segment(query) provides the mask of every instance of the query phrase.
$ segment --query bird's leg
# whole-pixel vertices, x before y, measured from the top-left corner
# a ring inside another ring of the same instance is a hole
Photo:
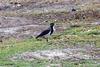
[[[44,40],[45,38],[48,43],[48,38],[47,38],[44,36],[43,35]]]
[[[35,38],[40,41],[42,40],[40,38]]]

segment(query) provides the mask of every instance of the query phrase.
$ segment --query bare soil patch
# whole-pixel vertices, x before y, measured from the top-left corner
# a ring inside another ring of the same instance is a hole
[[[40,51],[40,50],[33,52],[25,52],[21,54],[18,54],[14,56],[11,58],[10,58],[12,61],[21,60],[31,61],[35,59],[40,59],[44,60],[42,59],[53,60],[74,60],[72,61],[77,60],[86,60],[90,59],[88,60],[93,59],[98,59],[96,60],[100,59],[100,57],[94,54],[91,53],[94,52],[93,50],[89,51],[86,50],[88,49],[78,48],[73,48],[75,49],[71,48],[66,48],[68,49],[58,49],[48,50],[44,50]]]

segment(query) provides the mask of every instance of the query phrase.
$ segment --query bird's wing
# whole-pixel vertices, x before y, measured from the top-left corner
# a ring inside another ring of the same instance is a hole
[[[48,30],[45,30],[39,34],[36,38],[41,37],[48,34],[50,31],[50,29],[46,29]]]

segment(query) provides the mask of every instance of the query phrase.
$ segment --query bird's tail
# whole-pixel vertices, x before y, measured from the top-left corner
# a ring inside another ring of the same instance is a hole
[[[36,36],[36,38],[37,40],[39,36]]]

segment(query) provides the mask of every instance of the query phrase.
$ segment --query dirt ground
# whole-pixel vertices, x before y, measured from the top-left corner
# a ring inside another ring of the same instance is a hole
[[[88,26],[88,29],[94,27],[93,28],[97,26],[97,30],[95,31],[99,31],[99,33],[96,34],[98,35],[94,35],[92,36],[97,36],[99,39],[100,34],[100,0],[4,0],[0,0],[0,40],[2,40],[4,41],[11,38],[20,39],[28,39],[32,37],[34,38],[37,35],[43,30],[47,28],[51,22],[55,23],[55,30],[54,35],[58,35],[59,33],[61,34],[65,32],[65,30],[73,29],[75,27],[82,27],[87,28]],[[14,61],[22,59],[27,60],[33,60],[38,58],[43,59],[50,59],[54,60],[56,56],[57,60],[58,59],[60,58],[61,60],[65,59],[66,60],[76,60],[91,59],[100,59],[100,49],[93,46],[96,44],[91,45],[87,45],[86,43],[86,45],[79,48],[80,49],[76,48],[78,46],[74,46],[74,48],[61,49],[45,50],[41,51],[27,52],[27,51],[20,54],[15,55],[10,58],[10,60]],[[92,56],[92,52],[95,53],[98,51],[98,53],[94,55],[94,53]],[[85,48],[90,48],[91,51],[90,51],[87,49]],[[97,64],[100,64],[98,61]],[[78,35],[74,36],[77,37]],[[75,9],[75,11],[72,10]],[[86,31],[88,32],[90,30]],[[59,37],[58,38],[60,41]],[[74,38],[73,36],[72,39]],[[93,34],[95,34],[94,32]],[[67,37],[66,38],[67,40]]]
[[[75,20],[76,23],[78,18],[80,20],[79,22],[85,18],[88,18],[88,20],[86,19],[85,23],[81,23],[83,24],[87,24],[94,25],[92,24],[99,25],[100,23],[100,19],[99,21],[100,15],[99,9],[100,3],[99,5],[99,0],[89,1],[87,2],[86,0],[80,1],[82,0],[78,1],[72,0],[74,1],[66,0],[62,0],[61,2],[58,0],[57,1],[59,2],[51,2],[53,1],[49,2],[48,1],[50,0],[45,0],[48,2],[42,1],[44,2],[32,0],[35,2],[28,1],[20,3],[19,0],[16,4],[4,3],[6,4],[1,3],[0,8],[1,17],[0,18],[0,32],[1,32],[0,36],[4,36],[7,35],[8,37],[8,34],[13,36],[16,37],[20,34],[20,35],[24,35],[24,34],[28,35],[31,34],[32,36],[36,34],[37,31],[41,31],[45,26],[49,25],[48,23],[52,22],[55,22],[56,24],[56,28],[58,32],[58,30],[60,31],[64,29],[66,29],[66,27],[70,27],[72,20],[73,22],[76,18],[76,22]],[[71,9],[73,9],[74,7],[77,11],[76,12],[72,12]],[[85,7],[85,4],[88,5],[94,4],[94,6],[89,6]],[[90,7],[97,7],[96,10],[95,10]],[[87,9],[83,11],[82,9]],[[48,22],[47,24],[47,22],[44,21],[48,21]],[[15,36],[13,35],[18,34]],[[20,6],[17,5],[20,4]],[[58,23],[61,22],[63,23]],[[14,1],[13,3],[15,3]],[[78,24],[77,22],[76,24]],[[41,3],[38,3],[39,2]]]

